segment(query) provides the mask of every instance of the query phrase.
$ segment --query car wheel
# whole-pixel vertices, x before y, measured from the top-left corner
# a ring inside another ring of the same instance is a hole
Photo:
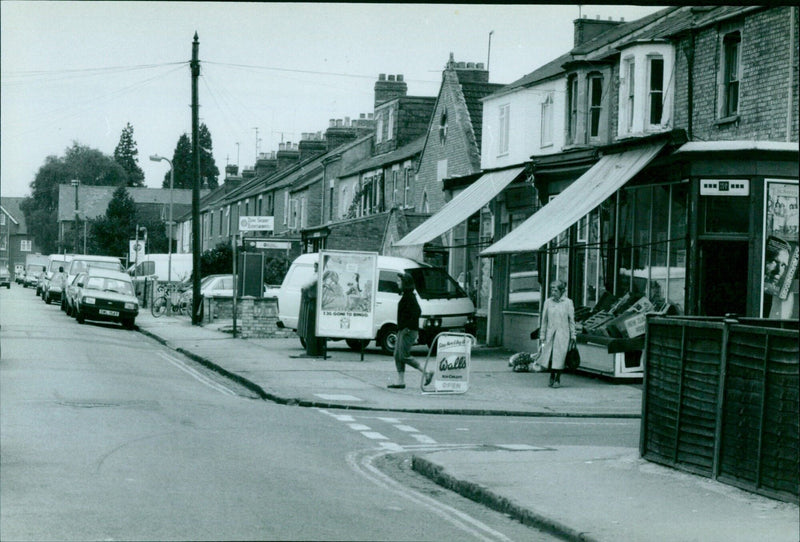
[[[397,328],[393,325],[387,325],[382,328],[377,339],[377,344],[385,354],[393,354],[397,340]]]
[[[351,350],[359,352],[363,351],[361,350],[366,348],[370,341],[366,339],[346,339],[345,341]]]
[[[126,318],[121,320],[121,322],[122,326],[126,329],[133,330],[135,327],[135,319],[133,318]]]

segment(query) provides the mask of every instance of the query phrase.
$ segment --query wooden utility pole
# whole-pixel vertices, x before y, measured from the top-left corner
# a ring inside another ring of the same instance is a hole
[[[193,293],[192,324],[197,326],[201,323],[199,315],[201,303],[200,286],[200,218],[199,214],[200,170],[200,162],[198,132],[199,109],[198,100],[198,80],[200,71],[198,58],[199,42],[197,32],[195,32],[192,48],[191,75],[191,86],[192,102],[191,106],[192,126],[192,157],[193,161],[192,168],[193,175],[192,192],[192,242],[193,264]]]

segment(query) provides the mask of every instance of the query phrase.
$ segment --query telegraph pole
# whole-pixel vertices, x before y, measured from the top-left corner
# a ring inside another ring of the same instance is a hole
[[[200,300],[200,223],[199,208],[200,176],[200,162],[198,132],[199,107],[198,102],[198,80],[200,71],[198,58],[199,42],[197,32],[195,32],[192,48],[191,73],[191,86],[192,102],[191,106],[192,126],[192,156],[193,160],[192,169],[193,174],[192,193],[192,242],[193,264],[193,293],[192,324],[197,325],[201,324],[199,316],[201,299]]]

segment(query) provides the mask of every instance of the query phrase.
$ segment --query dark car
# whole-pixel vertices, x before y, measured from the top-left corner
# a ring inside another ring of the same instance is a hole
[[[11,278],[10,277],[10,272],[6,266],[0,266],[0,287],[4,286],[8,289],[10,289]]]
[[[115,271],[97,268],[90,268],[84,276],[80,274],[76,286],[73,312],[76,319],[81,324],[88,320],[120,322],[125,328],[132,329],[138,312],[138,301],[135,295],[131,277],[127,274]]]
[[[62,297],[62,310],[64,310],[68,316],[74,316],[74,307],[75,299],[79,293],[79,288],[78,284],[85,281],[86,272],[81,272],[72,277],[72,280],[67,284]]]

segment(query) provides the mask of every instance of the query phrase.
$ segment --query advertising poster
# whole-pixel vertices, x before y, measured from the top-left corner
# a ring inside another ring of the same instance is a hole
[[[437,341],[436,365],[434,369],[434,376],[429,386],[433,388],[432,392],[445,393],[464,393],[468,391],[469,383],[469,373],[471,353],[473,338],[466,334],[441,334]],[[423,393],[432,391],[427,387],[423,387]]]
[[[317,305],[317,336],[337,338],[372,339],[375,307],[375,296],[377,288],[377,253],[333,251],[322,251],[320,256],[321,270],[318,286]]]
[[[798,260],[800,260],[800,248],[798,244],[798,184],[772,181],[767,183],[767,194],[765,222],[763,280],[763,305],[762,316],[766,318],[791,319],[798,319]]]

